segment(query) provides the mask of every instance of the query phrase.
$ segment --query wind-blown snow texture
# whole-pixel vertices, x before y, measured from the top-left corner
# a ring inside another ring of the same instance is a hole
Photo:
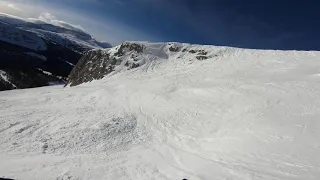
[[[105,78],[74,87],[64,88],[60,86],[23,90],[0,92],[0,176],[18,179],[113,179],[154,180],[163,179],[218,180],[223,179],[246,180],[318,180],[320,176],[320,82],[320,52],[274,51],[251,50],[222,47],[174,44],[182,50],[177,51],[168,44],[155,44],[141,43],[147,48],[141,55],[145,62],[139,67],[129,70],[125,69],[108,74]],[[199,61],[196,57],[199,52],[209,59]]]

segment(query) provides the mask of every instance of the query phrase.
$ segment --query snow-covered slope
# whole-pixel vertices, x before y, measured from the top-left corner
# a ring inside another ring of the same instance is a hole
[[[179,50],[169,44],[137,43],[146,47],[139,58],[140,66],[127,71],[124,60],[116,66],[123,70],[114,71],[105,78],[73,87],[64,88],[60,86],[0,92],[0,162],[0,174],[5,177],[24,180],[33,179],[87,179],[138,180],[160,179],[220,180],[224,179],[241,180],[318,180],[320,176],[320,52],[276,51],[252,50],[182,44],[175,44]],[[129,57],[130,49],[121,55],[122,60]],[[113,53],[112,49],[105,52]],[[207,56],[202,58],[196,56]]]
[[[47,47],[44,41],[37,35],[33,33],[26,31],[20,29],[12,26],[12,25],[5,23],[4,23],[0,21],[0,41],[2,41],[13,44],[31,49],[37,51],[43,51],[47,49]]]

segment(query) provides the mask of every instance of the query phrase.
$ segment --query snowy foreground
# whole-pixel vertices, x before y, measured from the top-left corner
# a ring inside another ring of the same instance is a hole
[[[270,51],[246,50],[240,49],[194,46],[210,52],[220,52],[219,56],[214,56],[204,61],[192,60],[179,53],[171,53],[166,57],[153,60],[139,68],[111,75],[101,80],[70,88],[60,86],[0,92],[0,177],[13,178],[17,180],[90,180],[132,180],[181,180],[185,178],[190,180],[320,180],[320,52]]]

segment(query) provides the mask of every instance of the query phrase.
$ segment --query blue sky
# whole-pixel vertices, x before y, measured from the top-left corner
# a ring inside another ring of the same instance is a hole
[[[26,17],[36,17],[45,12],[52,14],[56,18],[70,23],[79,25],[98,39],[107,41],[115,45],[127,40],[158,41],[175,41],[202,44],[223,45],[250,48],[275,49],[299,49],[308,50],[315,49],[320,50],[319,40],[320,40],[319,2],[315,0],[209,0],[0,0],[0,2],[11,4],[12,7],[0,8],[0,11]]]

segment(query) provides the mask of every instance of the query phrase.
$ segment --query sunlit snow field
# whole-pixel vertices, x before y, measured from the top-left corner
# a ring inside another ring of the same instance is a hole
[[[138,69],[117,73],[100,80],[74,87],[57,86],[0,92],[0,177],[13,178],[17,180],[52,180],[97,180],[101,179],[120,180],[181,180],[185,178],[190,180],[320,180],[320,52],[273,51],[250,50],[196,45],[192,47],[219,54],[203,61],[194,60],[187,54],[180,53],[170,54],[165,58],[154,59]],[[158,46],[146,44],[155,54]]]

